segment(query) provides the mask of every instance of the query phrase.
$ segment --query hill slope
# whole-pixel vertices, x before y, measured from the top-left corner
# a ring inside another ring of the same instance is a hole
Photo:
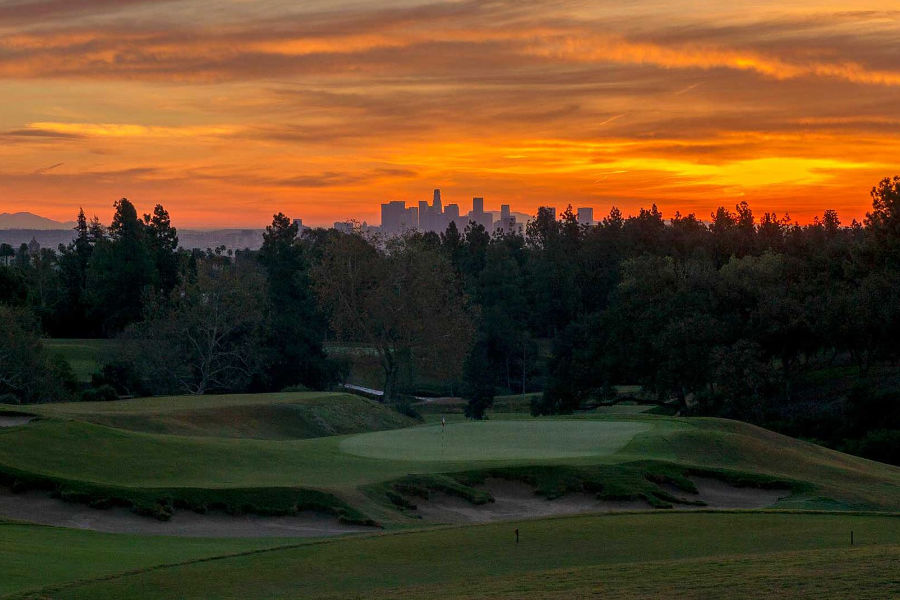
[[[346,394],[276,394],[185,398],[156,398],[104,403],[77,403],[27,407],[42,418],[23,426],[0,429],[0,477],[21,486],[52,487],[62,495],[89,501],[119,501],[165,517],[175,506],[202,507],[212,504],[235,510],[289,512],[303,506],[322,506],[357,523],[372,518],[387,524],[409,523],[412,514],[394,492],[426,494],[438,489],[480,502],[491,499],[475,487],[487,477],[523,480],[551,498],[568,491],[594,490],[603,498],[646,500],[651,506],[668,507],[675,501],[666,484],[691,492],[690,475],[718,477],[736,484],[789,487],[794,494],[776,505],[787,508],[900,511],[900,468],[853,457],[737,422],[717,419],[687,419],[638,415],[595,418],[521,419],[413,427],[388,432],[295,439],[334,432],[402,426],[410,422],[377,404]]]
[[[0,229],[21,229],[44,230],[62,230],[71,229],[76,224],[73,222],[60,222],[27,212],[17,212],[15,213],[0,213]]]
[[[355,395],[312,392],[300,393],[244,394],[190,397],[185,396],[144,398],[114,402],[93,402],[39,405],[28,409],[41,416],[76,420],[130,431],[173,435],[286,440],[385,430],[413,425],[415,421],[380,404]]]

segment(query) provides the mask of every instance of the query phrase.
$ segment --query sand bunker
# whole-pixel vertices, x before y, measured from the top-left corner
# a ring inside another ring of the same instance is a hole
[[[0,415],[0,427],[12,427],[24,425],[32,421],[36,417],[24,415]]]
[[[483,487],[495,497],[495,502],[483,505],[474,505],[464,499],[437,492],[428,499],[410,498],[417,506],[417,514],[427,521],[446,523],[471,523],[542,517],[560,515],[641,510],[656,510],[643,500],[616,501],[598,500],[595,494],[581,492],[568,494],[560,498],[549,500],[535,494],[533,486],[521,482],[498,479],[487,479]],[[767,508],[789,494],[788,490],[767,490],[752,488],[738,488],[714,479],[696,477],[692,479],[698,489],[698,494],[690,494],[673,487],[665,487],[674,496],[692,501],[703,500],[707,506],[675,505],[680,509],[692,509]]]
[[[736,487],[717,479],[702,477],[690,477],[698,490],[698,494],[694,495],[678,490],[669,490],[674,496],[691,500],[700,500],[706,503],[707,507],[689,507],[692,508],[745,509],[755,509],[772,507],[778,500],[788,497],[791,492],[787,489],[765,489],[746,487]]]
[[[595,512],[637,510],[644,510],[651,507],[644,501],[599,501],[593,493],[571,493],[553,500],[548,500],[541,496],[536,495],[533,487],[522,482],[499,479],[487,479],[482,487],[494,497],[495,502],[483,505],[474,505],[464,499],[441,493],[435,493],[427,500],[417,498],[411,499],[417,506],[417,512],[425,520],[436,522],[454,523],[483,522]]]
[[[177,511],[170,521],[160,521],[134,514],[126,508],[94,509],[82,504],[70,503],[50,497],[40,492],[12,493],[8,488],[0,488],[0,517],[41,524],[114,533],[195,537],[318,537],[373,530],[365,527],[344,525],[331,515],[313,512],[303,512],[293,516],[269,516],[245,515],[235,516],[219,513],[200,514],[185,510]]]

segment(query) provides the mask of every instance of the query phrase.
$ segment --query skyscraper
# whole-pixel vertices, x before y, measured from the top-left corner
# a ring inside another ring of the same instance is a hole
[[[400,233],[403,229],[401,225],[407,221],[406,213],[407,209],[404,201],[392,201],[381,205],[381,222],[382,232],[386,234],[391,235]]]
[[[579,224],[591,226],[594,225],[593,208],[585,207],[577,209],[577,219]]]
[[[433,203],[432,207],[438,215],[443,213],[442,201],[441,196],[441,189],[434,189],[433,196]]]

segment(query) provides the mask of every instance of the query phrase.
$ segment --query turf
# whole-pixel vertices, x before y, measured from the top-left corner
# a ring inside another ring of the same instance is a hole
[[[378,403],[350,394],[306,392],[302,393],[246,394],[211,396],[183,396],[144,398],[110,402],[62,403],[33,406],[28,409],[41,416],[76,419],[117,428],[140,432],[194,436],[267,439],[300,439],[350,433],[373,431],[410,426],[417,422]]]
[[[623,598],[668,596],[689,598],[769,596],[814,598],[827,597],[887,598],[896,595],[900,587],[894,567],[900,556],[900,517],[762,513],[656,513],[561,518],[343,539],[163,568],[42,590],[41,598],[242,598],[246,600],[280,598],[484,598],[567,598],[594,595]],[[857,546],[849,547],[849,531],[853,530]],[[521,543],[514,544],[514,528],[520,529]]]
[[[26,481],[25,475],[65,483],[68,488],[79,482],[98,487],[129,488],[136,492],[183,488],[210,490],[284,488],[292,495],[305,488],[331,493],[378,522],[404,521],[360,492],[364,486],[393,481],[410,474],[435,474],[518,466],[578,466],[619,465],[647,461],[763,475],[807,484],[804,492],[780,503],[779,507],[900,511],[900,469],[842,454],[744,424],[716,419],[683,419],[647,416],[499,421],[448,424],[442,457],[420,440],[441,437],[438,426],[413,427],[391,432],[280,441],[276,440],[147,434],[79,421],[78,405],[34,407],[35,412],[54,411],[57,417],[40,420],[24,426],[0,430],[0,473]],[[526,443],[505,441],[488,434],[495,427],[529,435]],[[96,409],[106,416],[117,410],[136,411],[135,404],[108,403]],[[616,443],[568,433],[579,432],[612,432]]]
[[[43,526],[0,522],[0,596],[62,582],[104,576],[166,563],[176,563],[208,557],[256,550],[285,544],[284,540],[268,540],[262,539],[240,540],[231,539],[213,540],[190,538],[171,538],[118,535]]]
[[[436,425],[352,436],[342,441],[339,447],[342,451],[354,455],[382,459],[416,461],[476,461],[488,458],[495,460],[516,460],[531,459],[542,460],[611,455],[624,446],[637,434],[650,430],[651,426],[646,423],[623,421],[547,421],[523,420],[476,422],[451,424],[444,429]]]

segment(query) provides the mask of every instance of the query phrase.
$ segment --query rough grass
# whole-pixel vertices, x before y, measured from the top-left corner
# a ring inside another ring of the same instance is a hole
[[[32,406],[28,409],[41,416],[75,419],[122,429],[148,433],[238,438],[273,439],[298,439],[408,427],[417,422],[382,405],[353,394],[337,393],[305,392],[301,393],[247,394],[212,396],[183,396],[144,398],[110,402],[65,403]]]
[[[645,500],[651,507],[668,509],[681,505],[704,506],[703,502],[686,498],[687,494],[697,494],[697,488],[689,477],[698,476],[714,478],[738,487],[788,490],[793,493],[806,493],[812,486],[801,482],[761,475],[718,469],[705,469],[655,461],[645,461],[633,463],[588,466],[529,466],[480,469],[442,475],[412,475],[392,481],[370,486],[365,491],[376,500],[386,500],[404,511],[416,509],[414,497],[428,499],[432,492],[442,492],[463,498],[476,505],[495,501],[489,493],[479,488],[489,477],[524,482],[535,488],[535,493],[550,500],[575,492],[595,493],[599,500]],[[682,495],[674,494],[659,484],[667,484],[687,493]]]
[[[763,513],[649,513],[548,519],[349,538],[143,571],[97,581],[45,588],[37,598],[240,598],[249,600],[279,598],[568,598],[595,595],[618,598],[668,597],[721,598],[760,596],[816,598],[829,597],[880,598],[895,597],[900,588],[894,567],[900,556],[900,517]],[[849,548],[849,531],[854,531],[857,546]],[[520,544],[515,544],[513,530],[520,529]]]

